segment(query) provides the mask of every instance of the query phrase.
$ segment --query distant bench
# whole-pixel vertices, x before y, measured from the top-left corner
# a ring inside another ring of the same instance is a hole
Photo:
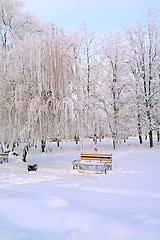
[[[8,161],[8,153],[0,153],[0,162],[1,164],[6,161],[7,163]]]
[[[80,159],[76,160],[75,159],[72,163],[73,165],[73,169],[75,169],[81,171],[89,170],[98,171],[102,173],[104,172],[106,174],[108,170],[112,170],[112,154],[89,154],[81,153],[81,155]]]

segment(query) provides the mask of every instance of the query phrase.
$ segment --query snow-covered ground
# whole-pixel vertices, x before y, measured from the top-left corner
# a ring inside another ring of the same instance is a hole
[[[72,169],[72,161],[76,159],[80,156],[79,146],[74,143],[61,143],[60,148],[56,148],[56,144],[50,143],[46,153],[33,152],[29,152],[26,163],[21,161],[20,156],[16,157],[10,154],[9,159],[9,163],[4,163],[0,165],[0,240],[160,240],[160,144],[156,144],[152,150],[147,143],[140,146],[135,139],[118,146],[117,150],[113,151],[110,141],[103,141],[98,144],[98,152],[113,153],[113,170],[106,174],[82,174]],[[38,163],[38,172],[27,172],[27,164]],[[90,152],[94,150],[94,145],[90,141],[85,143],[84,150]]]

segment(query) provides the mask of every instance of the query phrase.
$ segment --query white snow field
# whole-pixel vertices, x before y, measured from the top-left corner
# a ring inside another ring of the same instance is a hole
[[[134,139],[122,144],[114,151],[110,142],[105,140],[97,144],[98,152],[113,153],[113,170],[106,174],[84,174],[72,169],[72,161],[76,159],[80,156],[79,146],[74,143],[61,143],[59,149],[54,142],[48,146],[47,152],[43,154],[39,152],[31,151],[28,154],[26,163],[20,160],[20,155],[16,157],[10,154],[8,163],[0,164],[0,240],[160,240],[160,143],[155,143],[153,149],[149,149],[149,144],[145,143],[140,146],[137,140]],[[90,140],[84,144],[84,150],[89,152],[94,151],[94,146]],[[37,172],[27,172],[27,164],[38,164],[38,168]]]

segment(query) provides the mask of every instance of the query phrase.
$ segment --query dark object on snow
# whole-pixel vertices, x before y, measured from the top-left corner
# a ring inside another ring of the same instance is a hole
[[[28,165],[28,171],[36,171],[38,167],[38,165],[36,164],[32,165]]]
[[[18,153],[14,152],[13,151],[12,155],[18,156]]]

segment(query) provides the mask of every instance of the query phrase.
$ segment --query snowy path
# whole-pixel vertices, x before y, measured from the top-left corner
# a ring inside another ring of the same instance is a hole
[[[81,174],[72,170],[72,160],[76,159],[79,155],[79,151],[74,149],[64,150],[66,149],[58,150],[54,153],[46,154],[29,154],[27,163],[23,163],[17,158],[10,158],[10,162],[0,166],[0,239],[3,240],[101,240],[160,240],[160,189],[159,185],[160,181],[160,150],[158,146],[150,150],[144,147],[131,147],[127,145],[113,152],[113,171],[105,175],[91,174]],[[27,165],[31,163],[38,163],[38,172],[27,172]],[[108,146],[107,152],[110,150]],[[104,150],[102,145],[101,150]]]

